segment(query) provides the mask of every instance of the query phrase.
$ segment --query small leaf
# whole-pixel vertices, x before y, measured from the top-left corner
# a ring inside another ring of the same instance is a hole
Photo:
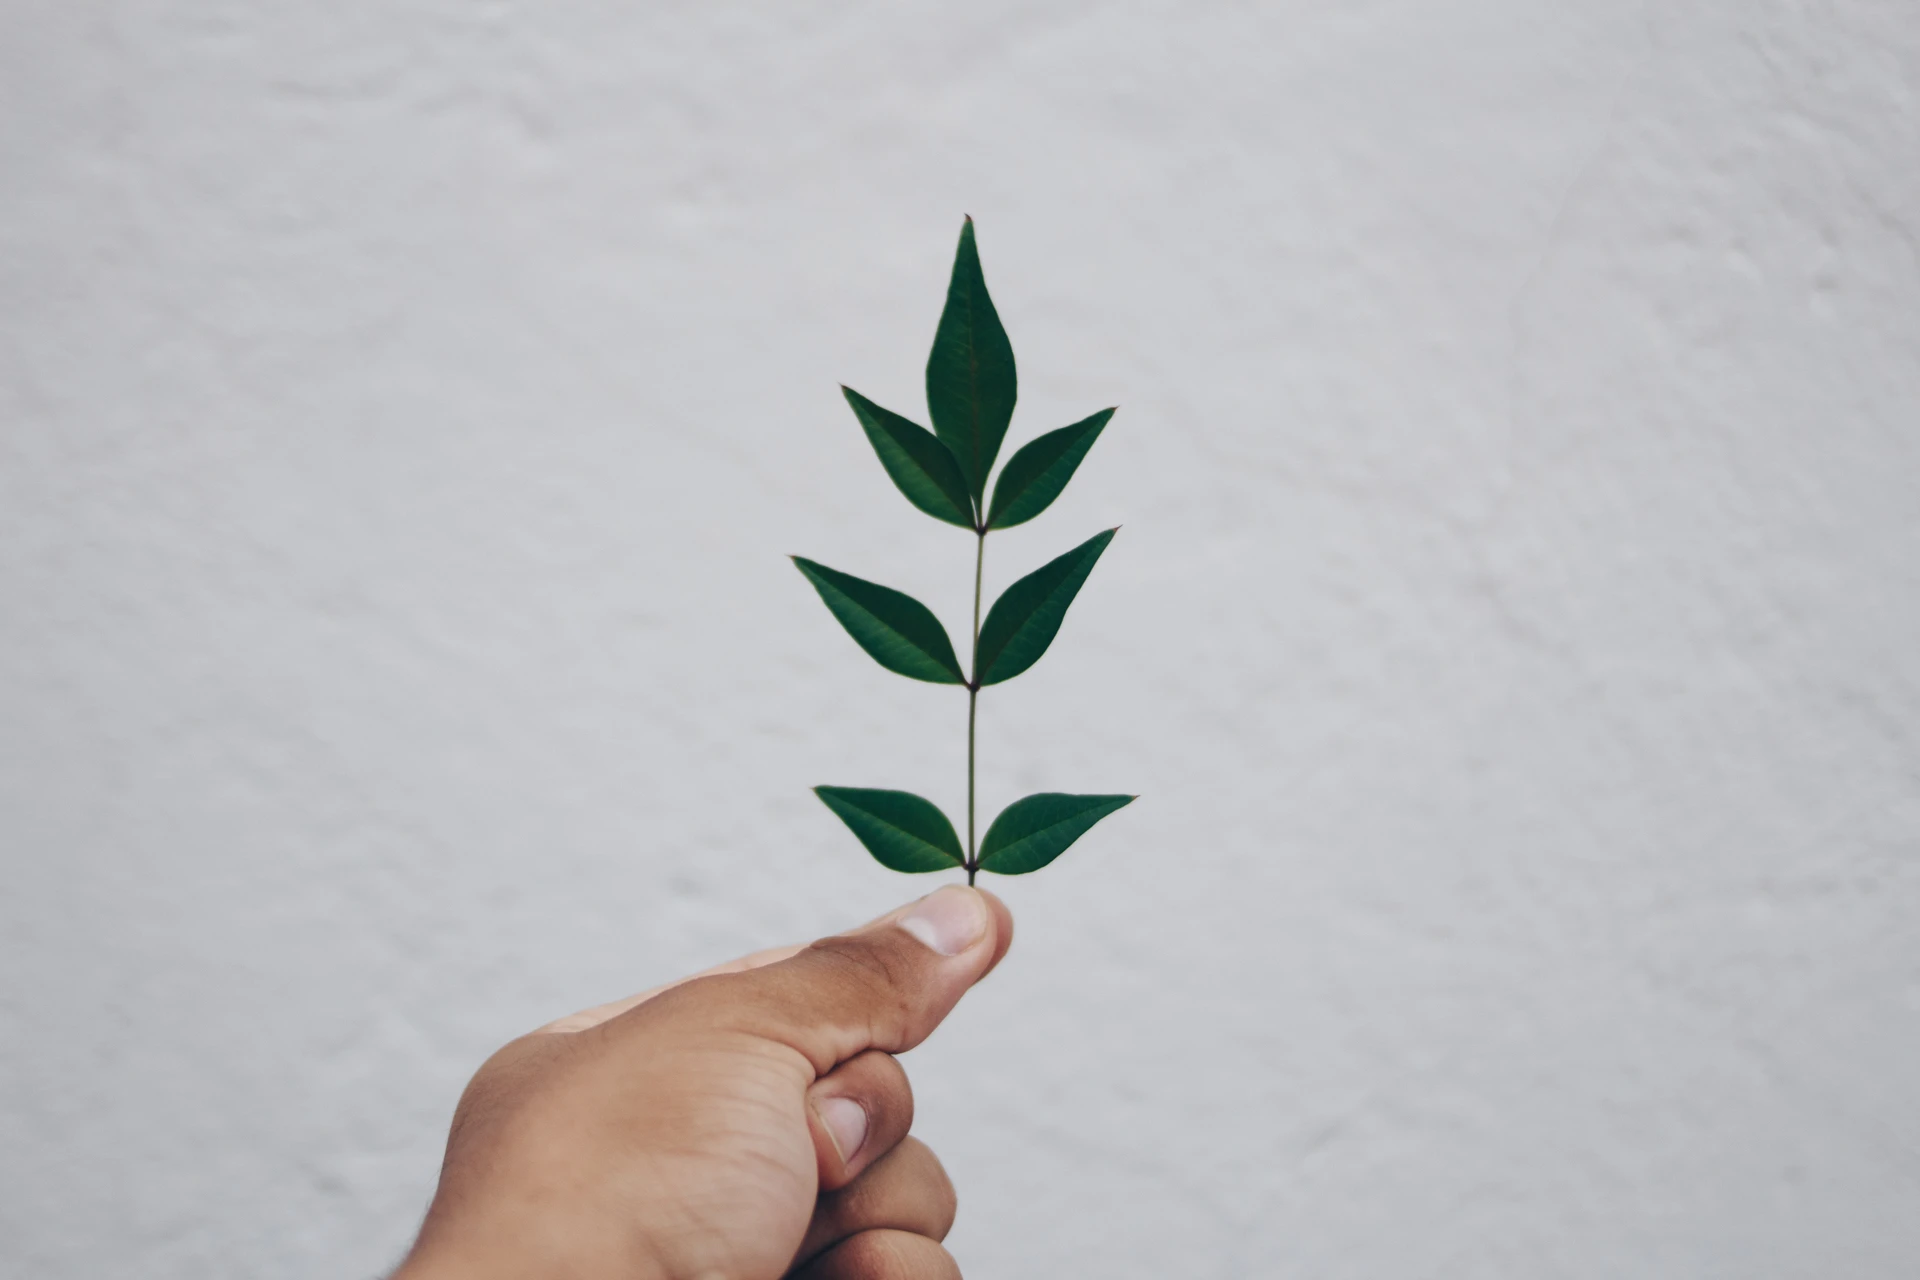
[[[995,530],[1022,524],[1043,512],[1062,491],[1116,409],[1108,408],[1072,425],[1045,434],[1028,443],[1011,457],[996,480],[987,526]]]
[[[1137,797],[1126,795],[1075,795],[1059,793],[1038,793],[1014,802],[995,819],[983,839],[979,859],[980,869],[1006,875],[1025,874],[1048,865],[1102,818],[1128,804]]]
[[[969,529],[974,527],[973,506],[966,482],[952,453],[935,435],[911,421],[876,404],[850,388],[841,387],[888,475],[913,505],[937,519]]]
[[[796,556],[793,562],[815,587],[825,604],[859,645],[884,667],[911,678],[936,683],[966,683],[950,641],[940,622],[925,606],[904,593],[854,577]]]
[[[891,869],[909,873],[940,871],[965,865],[956,830],[936,805],[914,794],[902,791],[821,786],[813,788],[816,794],[851,829],[876,860]]]
[[[998,683],[1024,672],[1044,654],[1057,633],[1070,604],[1116,530],[1110,528],[1012,584],[994,603],[980,632],[974,673],[982,686]]]
[[[971,218],[964,223],[950,279],[948,295],[926,367],[926,389],[934,432],[954,453],[976,507],[984,507],[984,486],[1009,424],[1018,393],[1013,351],[987,290],[979,260]]]

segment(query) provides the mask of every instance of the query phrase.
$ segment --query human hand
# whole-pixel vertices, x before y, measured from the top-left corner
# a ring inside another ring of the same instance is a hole
[[[894,1056],[919,1044],[1005,953],[1013,934],[1010,914],[1000,900],[981,890],[951,885],[848,934],[750,957],[668,986],[561,1020],[507,1045],[479,1069],[456,1108],[438,1189],[413,1250],[393,1280],[550,1277],[589,1280],[945,1280],[960,1273],[941,1244],[955,1211],[952,1188],[933,1153],[908,1135],[913,1107],[910,1085]]]

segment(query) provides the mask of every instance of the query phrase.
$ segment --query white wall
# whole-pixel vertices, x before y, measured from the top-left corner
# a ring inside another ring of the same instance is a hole
[[[31,1277],[370,1277],[398,1256],[425,1201],[456,1089],[493,1045],[550,1017],[748,949],[846,926],[924,887],[875,868],[805,788],[825,781],[961,796],[962,697],[881,673],[840,634],[782,554],[799,551],[917,592],[958,625],[971,571],[968,539],[908,509],[873,461],[835,383],[914,411],[955,233],[969,211],[1021,363],[1015,442],[1111,402],[1123,408],[1064,501],[989,547],[989,590],[1111,522],[1126,525],[1043,664],[983,701],[986,807],[1038,788],[1144,793],[1046,874],[1002,885],[1022,924],[1012,960],[910,1064],[923,1120],[963,1193],[954,1249],[972,1277],[1888,1277],[1912,1275],[1920,1233],[1920,20],[1911,4],[1470,0],[1231,4],[94,3],[11,0],[0,53],[0,1272]]]

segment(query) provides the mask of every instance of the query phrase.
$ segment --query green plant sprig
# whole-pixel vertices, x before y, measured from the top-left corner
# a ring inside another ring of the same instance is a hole
[[[991,532],[1031,521],[1057,499],[1116,410],[1108,408],[1032,440],[1002,466],[989,502],[985,487],[1011,420],[1018,389],[1012,348],[986,288],[970,217],[963,225],[944,307],[925,371],[932,432],[843,386],[843,393],[888,475],[911,504],[934,518],[976,535],[971,652],[964,671],[944,627],[930,610],[906,594],[795,556],[793,561],[849,635],[883,667],[910,678],[967,689],[967,844],[937,805],[910,792],[822,785],[813,789],[881,864],[914,873],[963,868],[971,885],[980,871],[1021,875],[1047,866],[1099,820],[1133,801],[1133,795],[1033,794],[1005,808],[976,842],[976,732],[980,691],[1025,672],[1049,649],[1071,603],[1116,532],[1107,529],[1013,583],[981,618],[985,538]]]

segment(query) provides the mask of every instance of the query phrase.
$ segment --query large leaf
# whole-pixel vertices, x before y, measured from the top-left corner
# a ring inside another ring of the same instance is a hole
[[[984,486],[1009,424],[1018,392],[1013,351],[987,290],[978,255],[971,218],[963,226],[949,284],[948,295],[926,367],[927,397],[935,433],[955,454],[975,505],[984,508]]]
[[[880,406],[848,387],[842,389],[888,475],[913,505],[937,519],[966,528],[974,528],[973,505],[965,479],[951,451],[935,435],[902,416]]]
[[[992,606],[979,634],[975,674],[981,685],[996,684],[1024,672],[1043,655],[1057,633],[1070,604],[1116,531],[1110,528],[1011,585]]]
[[[821,786],[813,788],[821,800],[845,822],[876,860],[893,870],[911,873],[939,871],[964,866],[964,857],[956,831],[938,807],[921,797],[902,791]]]
[[[908,677],[935,683],[966,683],[945,628],[927,608],[908,595],[849,575],[796,556],[793,562],[815,587],[824,603],[858,644],[884,667]]]
[[[1049,864],[1101,819],[1137,798],[1129,795],[1075,795],[1059,793],[1039,793],[1014,802],[997,817],[987,831],[980,848],[979,869],[1007,875],[1030,873]]]
[[[1069,426],[1042,435],[1017,451],[1003,468],[995,485],[987,522],[988,528],[1001,529],[1024,523],[1044,511],[1062,491],[1116,409],[1108,408]]]

